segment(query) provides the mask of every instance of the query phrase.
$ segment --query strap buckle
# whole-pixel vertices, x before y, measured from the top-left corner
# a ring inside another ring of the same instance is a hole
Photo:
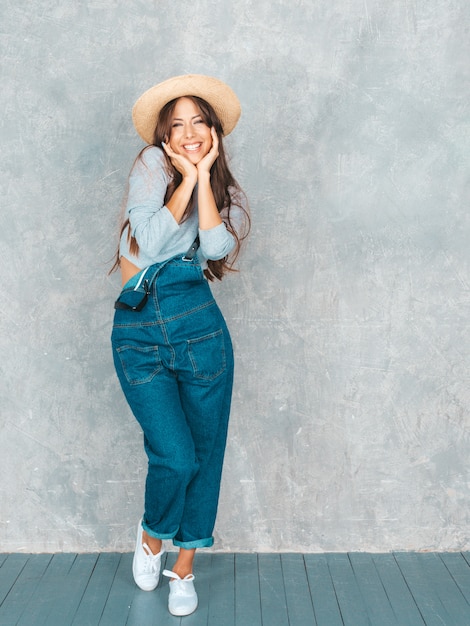
[[[184,255],[181,259],[186,262],[192,261],[199,247],[200,243],[199,236],[197,236],[193,243],[186,253]]]

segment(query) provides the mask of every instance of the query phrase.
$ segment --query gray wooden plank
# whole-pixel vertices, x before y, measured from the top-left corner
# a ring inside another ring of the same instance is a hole
[[[127,626],[172,626],[181,624],[181,618],[172,616],[168,611],[167,604],[168,593],[162,593],[163,587],[158,586],[156,590],[148,592],[137,588],[128,615]],[[167,583],[165,585],[167,592],[168,590]]]
[[[235,568],[234,554],[214,554],[212,557],[212,566],[210,574],[210,596],[208,622],[208,626],[234,626],[235,622]]]
[[[50,561],[34,592],[27,603],[19,621],[17,626],[37,626],[47,624],[47,618],[55,600],[56,595],[60,591],[64,578],[70,570],[76,557],[76,554],[55,554]]]
[[[116,553],[100,553],[92,573],[88,580],[86,587],[82,596],[82,600],[71,623],[77,626],[90,625],[98,624],[105,606],[115,575],[120,559],[120,554]]]
[[[235,555],[235,623],[238,625],[262,626],[261,614],[260,589],[258,563],[258,554],[239,553]]]
[[[314,613],[307,574],[304,559],[302,554],[281,554],[281,563],[284,581],[289,623],[298,626],[311,626],[316,625],[316,621]]]
[[[362,597],[364,601],[369,619],[372,624],[380,624],[380,626],[403,626],[397,620],[386,592],[377,571],[371,554],[359,553],[350,553],[349,557]]]
[[[470,568],[469,564],[464,557],[462,553],[440,553],[439,556],[443,561],[452,577],[469,605],[470,603]]]
[[[0,568],[3,565],[4,561],[8,558],[8,554],[6,553],[0,553]]]
[[[16,625],[22,614],[28,602],[38,585],[52,557],[50,554],[34,554],[29,556],[28,560],[15,581],[5,599],[1,604],[0,609],[0,623],[3,626],[12,626]]]
[[[305,554],[304,558],[314,610],[315,618],[318,626],[343,626],[343,622],[332,579],[331,578],[326,555],[322,554]]]
[[[23,554],[10,554],[4,561],[0,570],[0,602],[3,602],[4,599],[9,593],[16,580],[25,566],[29,558],[29,555]]]
[[[436,553],[427,553],[418,555],[423,568],[427,573],[428,579],[432,580],[432,586],[442,603],[450,617],[450,623],[454,626],[467,626],[470,622],[470,606],[458,586],[441,559]]]
[[[127,622],[127,626],[175,626],[181,624],[181,618],[173,616],[169,613],[167,604],[168,596],[168,583],[164,583],[155,590],[150,592],[144,591],[137,588],[129,612]]]
[[[133,579],[132,568],[133,553],[122,554],[110,589],[104,609],[99,622],[100,626],[126,626],[130,608],[137,588]]]
[[[368,617],[367,610],[349,559],[348,554],[328,554],[327,557],[329,569],[345,626],[370,626],[370,621]]]
[[[392,607],[393,611],[400,626],[417,626],[424,625],[423,619],[393,554],[373,555],[374,563]]]
[[[98,558],[98,554],[83,554],[76,557],[68,573],[65,575],[55,591],[54,598],[49,611],[47,619],[47,626],[64,626],[72,623],[74,616],[77,611],[95,566]]]
[[[426,626],[444,626],[443,625],[455,626],[452,622],[450,617],[435,591],[422,562],[415,553],[401,553],[399,552],[394,554],[396,560],[418,607],[422,616]]]
[[[285,626],[289,624],[281,561],[279,554],[259,554],[258,561],[260,584],[260,597],[261,603],[262,623],[268,626]]]

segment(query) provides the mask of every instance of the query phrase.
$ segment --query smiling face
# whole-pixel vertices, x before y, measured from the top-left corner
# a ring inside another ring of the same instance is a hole
[[[204,121],[201,112],[194,101],[186,97],[182,97],[176,102],[171,119],[171,127],[169,144],[173,151],[188,158],[195,166],[208,153],[212,145],[212,139],[210,129]]]

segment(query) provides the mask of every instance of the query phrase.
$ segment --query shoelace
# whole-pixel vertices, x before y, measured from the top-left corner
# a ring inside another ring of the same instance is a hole
[[[164,569],[162,574],[170,578],[175,579],[171,582],[176,583],[173,591],[184,593],[186,587],[184,583],[191,582],[196,578],[192,573],[187,575],[183,578],[174,572],[166,569]]]
[[[144,574],[156,574],[160,558],[160,554],[154,555],[151,551],[149,547],[146,543],[142,544],[143,551],[147,554],[144,563]]]

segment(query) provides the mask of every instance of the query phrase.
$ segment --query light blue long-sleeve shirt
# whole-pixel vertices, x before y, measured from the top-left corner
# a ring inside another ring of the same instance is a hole
[[[165,160],[162,150],[154,146],[149,146],[135,163],[130,173],[126,212],[130,222],[130,232],[136,239],[139,246],[139,256],[132,255],[129,249],[128,228],[123,232],[120,243],[120,255],[125,257],[141,269],[188,251],[198,234],[200,239],[200,246],[198,253],[202,266],[206,267],[208,259],[218,260],[229,254],[235,245],[235,239],[223,223],[211,229],[199,230],[197,205],[187,220],[179,225],[163,201],[170,178],[165,166]],[[243,221],[243,211],[237,205],[232,205],[230,213],[231,224],[236,228]],[[221,218],[224,219],[224,209],[221,213]]]

